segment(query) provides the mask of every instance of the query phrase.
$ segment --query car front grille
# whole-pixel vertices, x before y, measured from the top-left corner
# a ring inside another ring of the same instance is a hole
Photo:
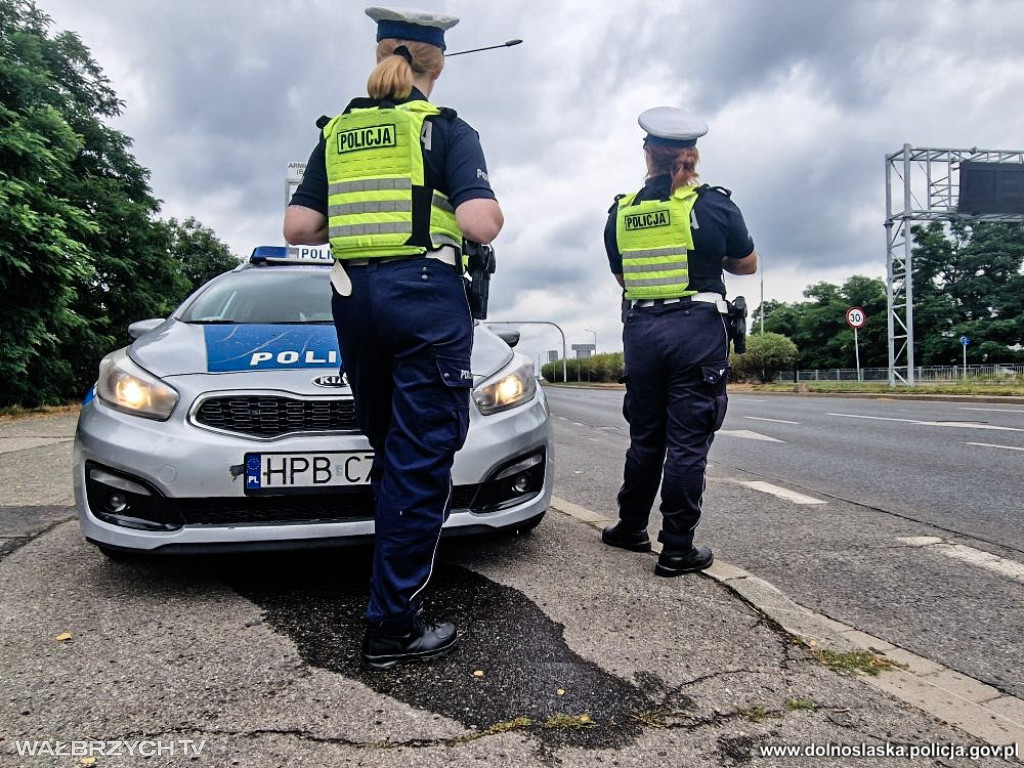
[[[352,399],[304,399],[275,396],[235,395],[208,398],[202,402],[192,418],[197,424],[214,429],[256,437],[269,438],[292,433],[342,431],[358,430]]]

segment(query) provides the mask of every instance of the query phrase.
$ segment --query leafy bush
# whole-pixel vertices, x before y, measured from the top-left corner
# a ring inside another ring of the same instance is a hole
[[[749,381],[755,379],[763,383],[768,383],[774,381],[779,372],[792,367],[798,356],[798,348],[788,337],[774,333],[750,335],[747,340],[747,352],[741,355],[730,355],[733,379],[740,381]]]
[[[622,352],[596,354],[590,360],[568,359],[565,365],[569,382],[616,382],[622,376],[624,365]],[[548,382],[563,382],[563,361],[560,359],[555,362],[542,365],[542,375]]]

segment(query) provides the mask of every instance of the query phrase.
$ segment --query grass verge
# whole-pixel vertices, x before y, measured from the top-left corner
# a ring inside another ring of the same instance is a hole
[[[43,415],[73,415],[79,413],[81,406],[78,402],[59,406],[43,406],[32,408],[28,408],[20,406],[10,406],[0,408],[0,421],[9,421]]]
[[[963,383],[917,384],[914,388],[903,386],[891,387],[885,382],[828,381],[782,382],[767,384],[730,384],[730,391],[764,392],[833,393],[850,393],[873,394],[881,396],[922,395],[1001,396],[1024,396],[1024,383],[1016,379],[1009,381],[979,379]]]
[[[884,671],[897,668],[906,669],[906,665],[892,660],[868,650],[838,651],[822,648],[811,647],[810,651],[816,659],[838,673],[848,675],[864,674],[875,676]]]

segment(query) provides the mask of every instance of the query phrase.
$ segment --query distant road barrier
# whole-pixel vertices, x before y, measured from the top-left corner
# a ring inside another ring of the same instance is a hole
[[[949,365],[947,366],[923,366],[915,367],[915,378],[920,381],[941,382],[953,382],[966,380],[963,366]],[[857,370],[853,368],[830,368],[828,369],[801,370],[795,371],[795,382],[811,381],[858,381]],[[967,365],[966,379],[975,379],[984,377],[1009,378],[1024,376],[1024,364],[984,365]],[[862,368],[860,372],[860,381],[887,381],[889,376],[889,368]],[[780,379],[786,377],[780,373]]]

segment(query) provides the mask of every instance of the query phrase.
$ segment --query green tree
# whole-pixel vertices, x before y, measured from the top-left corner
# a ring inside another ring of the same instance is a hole
[[[747,351],[741,355],[730,355],[730,363],[733,378],[742,381],[756,379],[764,383],[773,382],[781,371],[792,368],[798,357],[798,349],[792,340],[780,334],[767,332],[763,334],[757,333],[747,338]]]
[[[765,330],[790,338],[800,350],[796,365],[801,369],[818,368],[851,368],[855,365],[857,353],[854,344],[859,344],[861,364],[865,366],[887,366],[887,301],[885,284],[879,279],[856,275],[848,279],[842,286],[821,282],[808,287],[802,292],[809,301],[790,303],[773,302],[765,311]],[[846,322],[846,311],[854,305],[864,310],[867,320],[865,326],[856,335]]]
[[[190,217],[182,221],[172,218],[164,223],[169,239],[169,251],[171,258],[180,264],[181,271],[189,286],[189,291],[199,287],[213,277],[235,267],[240,263],[238,258],[232,254],[228,246],[220,240],[212,230],[204,226],[194,218]]]
[[[63,383],[71,377],[71,369],[62,356],[63,341],[85,326],[75,308],[77,286],[93,278],[93,261],[81,237],[99,229],[89,210],[69,199],[61,184],[73,173],[74,162],[84,149],[84,141],[66,122],[60,108],[64,99],[60,82],[52,75],[53,61],[60,60],[66,41],[47,41],[44,34],[47,19],[29,3],[0,0],[0,383],[0,405],[16,403],[34,404],[60,398]],[[62,65],[73,70],[74,64],[65,60]]]
[[[0,0],[0,383],[0,404],[35,405],[81,395],[95,377],[99,356],[124,343],[127,323],[141,317],[165,315],[190,291],[193,279],[214,268],[226,251],[198,222],[164,223],[155,218],[160,206],[147,185],[149,174],[130,153],[131,139],[106,124],[123,106],[80,38],[70,31],[49,35],[50,19],[29,0]]]
[[[918,361],[923,364],[946,364],[960,362],[963,352],[959,339],[964,334],[972,339],[967,358],[976,362],[1007,362],[1024,359],[1024,354],[1013,348],[1024,343],[1024,275],[1021,270],[1024,259],[1024,226],[997,222],[955,222],[947,225],[939,222],[913,227],[914,309],[915,340]]]

